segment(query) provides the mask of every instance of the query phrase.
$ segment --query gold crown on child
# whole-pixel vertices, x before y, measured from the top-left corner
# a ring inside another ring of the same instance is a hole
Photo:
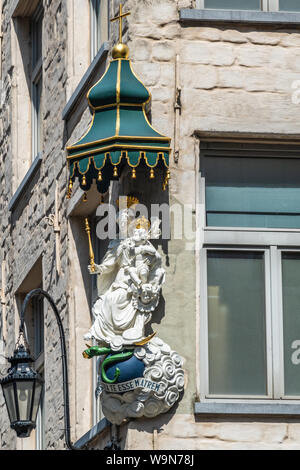
[[[150,230],[151,224],[149,220],[146,217],[142,216],[143,217],[139,217],[135,222],[135,228],[138,229],[144,229],[148,231]]]

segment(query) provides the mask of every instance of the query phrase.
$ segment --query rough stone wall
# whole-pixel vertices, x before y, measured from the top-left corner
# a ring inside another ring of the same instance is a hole
[[[194,131],[213,132],[276,133],[278,137],[298,132],[298,106],[292,103],[292,82],[299,77],[300,34],[292,29],[274,30],[270,27],[253,27],[224,25],[220,27],[182,27],[178,21],[178,9],[193,6],[192,0],[125,0],[123,9],[132,11],[129,23],[125,22],[125,39],[128,43],[135,71],[152,93],[152,123],[159,131],[174,138],[175,56],[179,54],[179,65],[182,108],[180,120],[180,157],[177,165],[171,160],[172,179],[169,192],[170,202],[195,204],[195,171],[198,142],[194,136]],[[65,194],[67,176],[65,166],[65,129],[60,117],[65,104],[67,20],[66,0],[44,0],[44,22],[43,71],[45,80],[43,117],[44,123],[43,150],[43,164],[11,217],[6,207],[12,196],[13,160],[11,139],[13,70],[11,59],[10,29],[11,25],[8,15],[10,1],[3,0],[3,22],[1,103],[0,140],[0,193],[1,257],[7,261],[6,355],[12,353],[16,335],[15,326],[14,293],[38,257],[43,253],[43,285],[54,297],[63,318],[66,335],[69,336],[67,250],[68,245]],[[186,241],[171,241],[165,247],[161,247],[167,275],[164,291],[165,307],[160,318],[155,320],[153,327],[164,340],[185,357],[187,382],[185,394],[174,415],[168,415],[146,422],[133,422],[121,432],[125,435],[123,444],[127,449],[144,448],[164,449],[281,448],[298,448],[299,424],[285,420],[202,420],[193,416],[193,404],[197,392],[196,333],[195,251],[186,251]],[[51,311],[46,310],[46,413],[46,448],[63,447],[63,416],[60,359],[57,328]],[[58,278],[55,269],[55,234],[44,218],[54,212],[55,181],[59,187],[59,205],[61,220],[61,251],[62,273]],[[17,446],[15,434],[10,431],[2,395],[0,393],[0,447],[12,449]],[[68,139],[75,141],[87,127],[91,115],[86,111]],[[116,25],[112,29],[112,42],[116,41],[117,29]],[[112,0],[115,14],[120,1]],[[102,444],[92,443],[100,448]]]
[[[15,292],[41,254],[43,258],[43,288],[53,296],[64,323],[65,332],[68,339],[67,293],[67,223],[65,215],[66,170],[63,139],[64,133],[64,124],[60,117],[66,101],[65,95],[66,71],[65,59],[66,25],[67,14],[64,0],[44,0],[43,58],[43,75],[44,79],[43,100],[43,160],[40,168],[12,213],[8,211],[8,203],[13,195],[11,182],[13,177],[12,166],[14,156],[11,151],[12,129],[11,111],[12,105],[12,92],[14,72],[11,62],[11,21],[9,17],[10,1],[3,1],[3,36],[2,59],[3,75],[1,95],[1,114],[3,131],[0,136],[1,148],[1,192],[0,196],[1,206],[1,257],[5,257],[7,266],[7,287],[6,292],[7,308],[6,355],[12,355],[17,333],[15,328],[17,312],[15,308],[14,296]],[[53,313],[45,303],[45,377],[47,386],[45,392],[46,413],[45,420],[45,444],[47,448],[60,448],[64,446],[63,433],[63,403],[61,369],[61,358],[57,325]],[[61,228],[60,234],[62,271],[60,276],[56,276],[55,247],[55,235],[53,229],[47,222],[46,217],[54,212],[55,186],[57,182],[58,187]],[[6,410],[4,410],[2,393],[0,393],[0,447],[4,449],[22,446],[9,427]]]

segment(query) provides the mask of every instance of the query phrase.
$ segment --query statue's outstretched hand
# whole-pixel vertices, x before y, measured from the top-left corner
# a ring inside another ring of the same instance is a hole
[[[101,265],[94,264],[92,267],[92,265],[88,265],[88,270],[90,274],[102,274],[102,270]]]

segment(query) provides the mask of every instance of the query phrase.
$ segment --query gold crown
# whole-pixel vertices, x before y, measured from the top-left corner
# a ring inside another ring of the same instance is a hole
[[[151,225],[150,221],[143,216],[142,216],[135,221],[135,225],[136,229],[138,229],[142,228],[148,231],[149,230]]]
[[[133,196],[123,196],[122,198],[124,201],[125,197],[127,198],[126,201],[127,208],[129,208],[134,205],[139,204],[139,199]],[[118,199],[117,201],[117,205],[119,208],[120,204],[120,199]]]

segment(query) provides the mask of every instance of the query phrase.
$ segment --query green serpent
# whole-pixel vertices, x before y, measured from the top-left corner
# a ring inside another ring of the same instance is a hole
[[[101,375],[103,382],[110,384],[116,383],[120,375],[120,370],[117,366],[113,379],[109,379],[106,374],[107,367],[108,367],[116,363],[125,361],[133,356],[133,350],[131,351],[125,350],[125,351],[118,353],[104,359],[101,365]],[[92,346],[83,352],[83,357],[89,359],[96,356],[107,355],[112,353],[111,348],[105,347],[101,348],[97,346]]]

